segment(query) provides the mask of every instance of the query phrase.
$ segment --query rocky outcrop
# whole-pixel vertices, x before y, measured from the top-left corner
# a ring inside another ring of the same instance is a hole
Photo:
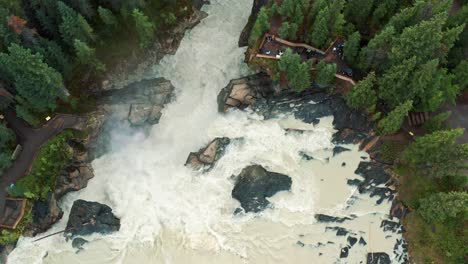
[[[195,9],[199,10],[204,6],[202,5],[208,4],[211,2],[208,0],[192,0],[192,4]]]
[[[170,102],[173,97],[174,88],[171,83],[171,82],[163,78],[157,78],[153,79],[148,79],[129,84],[122,89],[104,92],[100,101],[100,105],[107,105],[118,106],[123,109],[128,108],[128,113],[123,112],[120,116],[116,116],[120,113],[115,113],[113,117],[120,119],[127,119],[132,126],[153,125],[158,123],[162,114],[161,112],[165,105]]]
[[[221,138],[216,138],[209,143],[206,147],[202,148],[197,152],[191,152],[188,157],[185,166],[189,166],[196,170],[203,169],[209,170],[214,166],[215,162],[221,158],[230,142],[230,138],[223,137]]]
[[[218,112],[226,112],[229,108],[234,107],[241,109],[254,105],[258,99],[262,98],[266,98],[273,93],[273,86],[271,81],[267,75],[263,73],[260,73],[237,79],[231,80],[227,86],[221,90],[217,98],[218,104]]]
[[[253,165],[243,169],[241,173],[237,176],[235,186],[232,192],[232,197],[238,200],[245,212],[259,212],[265,209],[270,203],[266,198],[270,197],[280,191],[285,191],[290,190],[292,182],[290,177],[282,174],[268,171],[259,165]]]
[[[0,245],[0,264],[6,264],[7,262],[8,255],[14,250],[15,246],[16,245]]]
[[[394,188],[389,188],[395,183],[391,180],[391,176],[386,172],[386,168],[384,165],[374,162],[361,162],[355,172],[357,174],[363,177],[365,179],[359,181],[358,185],[358,189],[360,193],[370,193],[370,197],[376,196],[380,197],[377,203],[379,204],[386,199],[393,200],[396,192]]]
[[[335,222],[340,223],[341,223],[347,220],[351,220],[351,218],[347,217],[335,217],[323,214],[317,214],[316,213],[315,218],[318,222],[329,223]]]
[[[196,26],[201,20],[207,16],[206,13],[198,9],[203,1],[205,3],[208,1],[198,0],[194,0],[195,7],[191,15],[182,21],[178,22],[177,26],[173,28],[168,32],[161,32],[161,37],[155,40],[152,47],[142,52],[134,52],[133,56],[119,62],[119,64],[113,67],[112,71],[108,72],[105,80],[95,88],[95,92],[99,93],[101,91],[121,89],[144,78],[151,66],[158,64],[163,57],[168,54],[175,54],[186,31]]]
[[[374,253],[368,253],[367,256],[367,264],[391,264],[391,261],[389,255],[383,252],[378,252]]]
[[[267,0],[254,0],[250,16],[249,17],[248,21],[243,30],[240,36],[238,43],[239,47],[241,47],[248,46],[248,42],[253,26],[254,25],[261,7],[265,6],[269,1]]]
[[[112,212],[112,210],[109,206],[95,202],[91,202],[82,200],[76,200],[72,206],[67,224],[65,234],[67,237],[84,236],[95,233],[106,234],[120,230],[120,219],[115,216]]]
[[[28,236],[34,236],[47,230],[54,224],[61,219],[63,215],[63,211],[61,209],[57,204],[57,200],[56,200],[54,195],[51,193],[46,201],[36,201],[34,204],[32,209],[33,221],[26,229],[24,234]]]
[[[83,249],[83,247],[87,242],[88,244],[88,241],[82,238],[78,237],[76,238],[74,238],[72,242],[72,247],[77,249],[79,250]]]

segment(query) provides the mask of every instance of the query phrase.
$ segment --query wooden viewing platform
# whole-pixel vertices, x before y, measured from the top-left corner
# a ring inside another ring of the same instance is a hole
[[[5,210],[3,215],[1,216],[0,221],[0,228],[15,229],[23,217],[24,215],[26,204],[26,199],[20,198],[13,198],[7,197],[9,198],[6,198]]]
[[[322,60],[329,62],[336,63],[337,69],[341,72],[340,70],[349,69],[345,62],[331,53],[331,48],[341,40],[336,38],[325,51],[319,49],[305,43],[297,43],[282,39],[274,34],[266,33],[264,35],[257,51],[249,57],[250,62],[254,57],[261,58],[279,60],[281,56],[279,55],[279,51],[284,49],[284,46],[288,47],[293,48],[293,50],[301,49],[313,51],[315,53],[311,55],[313,59]],[[340,73],[336,73],[335,76],[336,78],[344,81],[351,84],[353,87],[356,83],[353,79]],[[262,54],[260,51],[264,49],[268,49],[272,54]],[[309,59],[303,54],[298,53],[301,55],[301,59],[305,60]],[[271,37],[273,41],[267,42],[267,37]]]

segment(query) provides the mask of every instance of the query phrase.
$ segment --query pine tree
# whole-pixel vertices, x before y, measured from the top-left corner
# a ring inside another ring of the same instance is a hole
[[[345,44],[344,51],[344,56],[347,62],[348,62],[352,65],[356,65],[357,63],[357,59],[360,47],[360,43],[361,39],[360,33],[357,31],[352,34],[349,37]]]
[[[315,82],[319,85],[322,86],[327,86],[334,82],[336,71],[336,64],[332,63],[333,64],[329,64],[322,60],[317,65],[317,73]]]
[[[87,18],[92,18],[96,13],[95,9],[93,7],[89,1],[90,0],[64,0],[67,5],[71,7],[77,11],[82,15]]]
[[[279,34],[281,38],[286,39],[292,40],[296,40],[297,30],[298,32],[298,27],[296,23],[283,22],[280,28],[279,29]]]
[[[5,79],[13,83],[18,94],[18,97],[24,98],[25,102],[33,111],[42,112],[56,109],[56,98],[64,95],[64,88],[61,75],[55,69],[51,68],[43,62],[43,57],[39,54],[33,54],[30,50],[14,44],[8,48],[9,54],[0,53],[0,71],[6,73]]]
[[[372,15],[372,22],[375,27],[380,27],[385,24],[385,23],[396,11],[399,4],[397,0],[387,0],[385,1],[380,1],[376,3],[376,7]]]
[[[369,41],[368,45],[361,50],[360,55],[360,68],[366,71],[370,69],[375,71],[380,72],[386,69],[389,65],[388,55],[391,49],[392,45],[392,40],[396,33],[395,29],[392,27],[385,27],[382,31]]]
[[[324,47],[330,42],[328,24],[329,16],[328,18],[329,12],[328,6],[319,12],[315,22],[313,25],[312,31],[310,32],[309,39],[311,41],[319,47]]]
[[[259,12],[255,23],[252,29],[251,34],[249,40],[250,44],[256,41],[261,37],[262,37],[264,33],[268,31],[270,26],[269,21],[270,23],[269,9],[262,7]]]
[[[378,123],[378,127],[379,133],[383,135],[387,135],[395,133],[400,129],[403,123],[405,118],[410,110],[412,109],[413,104],[414,103],[410,100],[399,105],[392,111],[383,119]]]
[[[102,63],[96,58],[95,49],[89,47],[86,43],[81,41],[77,39],[75,39],[75,41],[74,46],[78,62],[82,64],[83,65],[87,65],[92,66],[95,70],[100,71],[105,71],[105,65]]]
[[[464,132],[463,128],[441,131],[437,131],[431,134],[416,138],[416,140],[408,146],[404,153],[404,160],[411,166],[422,171],[428,175],[434,177],[452,176],[457,175],[462,167],[462,165],[468,158],[468,144],[457,144],[457,139],[462,136]]]
[[[368,19],[373,9],[374,4],[374,0],[348,0],[346,6],[345,10],[345,14],[346,20],[353,23],[360,29],[364,29],[364,28],[368,22]]]
[[[375,105],[377,101],[377,96],[376,92],[374,88],[376,81],[376,76],[374,72],[372,72],[366,76],[366,78],[358,82],[346,96],[346,100],[348,105],[354,108],[367,108],[371,107]]]
[[[453,71],[454,76],[454,82],[458,85],[461,90],[468,90],[468,60],[462,60]]]
[[[328,18],[328,27],[330,34],[334,36],[341,35],[343,32],[343,27],[345,23],[345,17],[344,19],[343,9],[345,5],[345,1],[343,0],[334,0],[330,2],[330,4]]]
[[[115,27],[117,24],[117,20],[111,10],[99,6],[98,9],[99,16],[101,20],[106,26]]]
[[[298,92],[302,91],[310,86],[310,66],[306,63],[301,63],[301,59],[299,55],[288,48],[281,57],[278,63],[278,68],[279,66],[280,71],[286,72],[290,87],[291,87]]]
[[[53,0],[31,0],[30,4],[31,6],[31,10],[34,10],[35,16],[39,23],[42,29],[43,30],[55,38],[58,38],[60,35],[59,31],[59,27],[61,19],[61,16],[57,5],[59,1]]]
[[[149,20],[149,18],[140,11],[138,9],[134,9],[132,13],[133,18],[134,18],[136,29],[137,30],[140,41],[140,46],[141,48],[145,48],[149,47],[154,37],[155,27],[153,23]]]
[[[93,30],[84,17],[82,16],[62,2],[60,0],[58,3],[58,9],[62,17],[62,21],[59,27],[59,30],[63,40],[69,45],[72,46],[74,45],[74,40],[79,39],[80,41],[87,42],[94,39]]]

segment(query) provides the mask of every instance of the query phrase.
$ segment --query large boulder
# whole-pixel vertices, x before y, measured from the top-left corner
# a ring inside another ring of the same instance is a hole
[[[203,148],[202,148],[197,152],[191,152],[189,155],[185,164],[185,166],[189,166],[196,170],[203,169],[210,169],[214,166],[215,162],[221,158],[224,153],[227,146],[230,142],[230,138],[223,137],[221,138],[216,138]]]
[[[267,198],[272,196],[278,192],[290,190],[292,182],[290,177],[282,174],[268,171],[259,165],[254,165],[244,168],[242,171],[237,177],[234,189],[232,191],[232,197],[238,200],[245,212],[258,212],[263,210],[270,204]]]
[[[76,200],[72,206],[67,224],[65,235],[69,237],[91,235],[89,234],[98,233],[105,234],[117,231],[120,229],[120,219],[115,216],[112,212],[112,210],[109,206],[95,202],[91,202],[82,200]]]
[[[363,180],[355,179],[353,184],[357,184],[360,193],[369,193],[371,197],[376,196],[381,197],[376,201],[379,205],[384,199],[393,200],[396,192],[394,188],[389,188],[394,184],[389,173],[387,173],[385,165],[379,163],[363,161],[359,163],[358,167],[355,172],[356,174],[361,176],[364,178]],[[348,183],[349,183],[354,180],[349,180]]]
[[[391,261],[389,255],[383,252],[378,252],[374,253],[368,253],[367,256],[367,264],[391,264]]]
[[[241,109],[254,105],[259,98],[266,98],[273,93],[273,87],[272,83],[270,79],[267,74],[261,73],[256,74],[237,79],[231,80],[227,86],[221,90],[217,98],[218,102],[218,112],[226,112],[229,108],[234,107]]]
[[[103,92],[100,104],[109,104],[124,107],[128,109],[127,116],[124,118],[127,118],[129,123],[134,126],[141,126],[146,124],[153,125],[158,123],[161,116],[161,112],[165,105],[170,102],[173,97],[174,88],[171,83],[171,82],[163,78],[157,78],[142,80],[132,83],[118,90],[111,90]]]
[[[238,42],[238,46],[241,47],[248,46],[248,41],[250,37],[253,26],[254,25],[261,7],[265,6],[269,1],[267,0],[254,0],[250,16],[249,17],[248,21],[243,30],[241,34]]]
[[[56,181],[56,185],[54,193],[58,200],[59,199],[69,192],[74,191],[80,190],[86,187],[89,180],[94,177],[94,173],[91,164],[87,163],[72,163],[64,169],[64,170],[58,177]]]

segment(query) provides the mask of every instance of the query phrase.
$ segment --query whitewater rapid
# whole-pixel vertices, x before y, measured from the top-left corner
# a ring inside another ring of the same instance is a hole
[[[305,124],[288,115],[275,119],[266,120],[248,111],[235,110],[225,114],[217,113],[216,94],[232,79],[247,75],[250,71],[243,62],[244,48],[237,48],[238,37],[249,15],[253,0],[214,0],[203,9],[210,15],[191,31],[187,32],[176,54],[167,56],[148,73],[148,78],[163,77],[171,80],[176,89],[176,99],[165,108],[160,123],[154,126],[147,137],[141,133],[125,133],[116,128],[112,134],[112,151],[93,162],[95,176],[84,190],[68,194],[61,203],[65,217],[44,235],[64,229],[72,203],[76,198],[108,204],[121,220],[121,231],[108,235],[93,235],[85,238],[90,241],[79,254],[63,236],[54,236],[36,243],[30,238],[21,238],[16,249],[10,254],[9,263],[20,264],[49,263],[131,263],[295,263],[358,263],[365,260],[367,252],[386,252],[393,257],[393,245],[401,236],[381,230],[381,221],[388,218],[390,204],[385,201],[380,205],[375,205],[376,198],[358,194],[356,187],[347,186],[346,180],[359,177],[353,174],[362,156],[367,157],[366,153],[359,152],[355,146],[346,146],[352,149],[326,161],[332,154],[331,138],[334,131],[331,117],[321,119],[320,125]],[[269,199],[273,206],[258,214],[233,215],[240,203],[230,196],[234,185],[231,175],[238,175],[243,168],[252,164],[260,164],[269,170],[285,174],[292,178],[291,192],[281,192]],[[196,172],[184,166],[188,154],[199,149],[215,137],[243,138],[228,146],[226,153],[209,173]],[[347,244],[346,237],[336,236],[336,231],[326,231],[326,227],[334,224],[317,223],[314,217],[317,212],[340,216],[355,215],[355,219],[340,224],[364,239],[368,244],[351,247],[348,258],[339,260],[340,250]],[[299,128],[305,130],[303,134],[285,133],[285,128]],[[301,158],[300,152],[312,153],[316,159],[308,161]]]

